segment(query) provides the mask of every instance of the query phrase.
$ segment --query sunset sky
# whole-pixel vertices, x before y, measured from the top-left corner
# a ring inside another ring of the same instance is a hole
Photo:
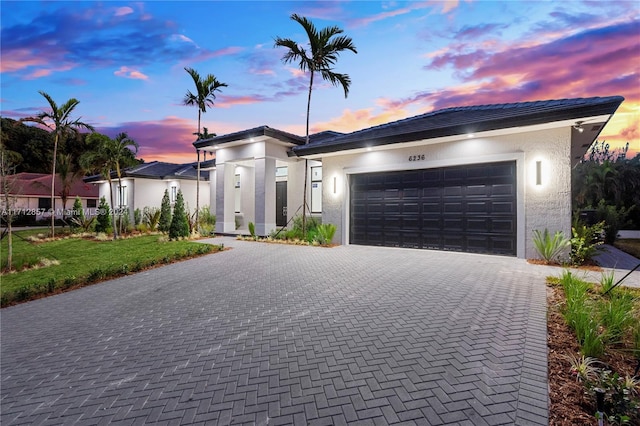
[[[626,99],[600,137],[615,147],[630,143],[630,151],[640,152],[640,1],[452,1],[417,2],[333,1],[328,2],[246,1],[225,2],[211,1],[84,2],[74,1],[1,1],[1,116],[17,119],[34,115],[48,107],[39,90],[47,92],[60,104],[75,96],[80,102],[75,115],[111,137],[124,130],[140,144],[139,158],[176,162],[196,161],[192,135],[197,129],[197,108],[182,105],[183,96],[194,84],[183,67],[193,67],[203,75],[211,73],[228,85],[217,97],[216,106],[203,115],[203,127],[219,135],[262,125],[304,135],[308,76],[281,61],[284,49],[274,49],[274,38],[278,36],[305,42],[303,29],[288,17],[293,13],[308,17],[319,27],[338,25],[354,40],[359,53],[344,52],[335,71],[349,74],[353,82],[347,100],[342,90],[317,80],[312,96],[311,131],[333,130],[348,132],[446,107],[564,98],[621,95]]]

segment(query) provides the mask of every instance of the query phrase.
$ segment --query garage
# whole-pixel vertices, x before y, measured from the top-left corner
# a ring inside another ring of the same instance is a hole
[[[515,161],[437,168],[356,174],[350,175],[350,240],[352,244],[456,251],[516,256],[517,244],[517,193]]]

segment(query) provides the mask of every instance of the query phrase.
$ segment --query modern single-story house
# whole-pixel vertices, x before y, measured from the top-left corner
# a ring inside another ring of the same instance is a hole
[[[336,243],[433,249],[495,254],[530,258],[537,257],[532,241],[533,229],[571,232],[571,172],[623,101],[623,97],[613,96],[527,102],[448,108],[349,133],[323,132],[312,136],[308,145],[302,137],[264,126],[194,142],[195,149],[212,153],[216,160],[200,166],[209,171],[211,208],[217,215],[216,233],[234,232],[236,215],[241,214],[245,222],[254,222],[257,234],[266,235],[301,212],[305,162],[308,168],[307,196],[312,214],[321,216],[323,222],[337,224]]]
[[[160,207],[165,190],[169,191],[170,200],[172,204],[176,201],[178,190],[182,191],[186,206],[190,211],[194,211],[196,206],[197,163],[179,164],[154,161],[124,169],[121,173],[121,186],[115,171],[111,174],[115,206],[117,208],[128,208],[132,218],[136,208],[142,210],[146,207]],[[99,197],[104,197],[110,205],[109,183],[101,174],[85,178],[85,182],[95,184],[99,191]],[[209,172],[201,169],[200,176],[200,206],[209,205],[210,196],[209,179]]]
[[[14,212],[20,215],[32,217],[34,221],[41,221],[51,217],[51,174],[22,172],[7,177],[9,190],[11,197],[10,203]],[[85,214],[95,214],[98,198],[98,189],[83,182],[82,178],[77,178],[72,181],[67,196],[66,206],[63,206],[61,194],[63,188],[61,176],[56,175],[55,188],[54,207],[56,218],[62,218],[64,207],[68,210],[72,209],[76,197],[80,197]],[[3,209],[6,207],[4,194],[0,194],[0,198]]]

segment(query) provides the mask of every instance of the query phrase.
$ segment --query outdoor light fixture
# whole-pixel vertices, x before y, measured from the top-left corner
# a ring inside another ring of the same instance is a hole
[[[584,127],[582,125],[583,121],[577,121],[572,127],[580,133],[581,133],[584,131]]]
[[[336,194],[337,192],[337,179],[334,175],[333,182],[333,193]]]
[[[538,186],[542,185],[542,161],[536,161],[536,186]]]
[[[467,135],[467,138],[472,138],[475,136],[473,135],[475,134],[471,133]]]

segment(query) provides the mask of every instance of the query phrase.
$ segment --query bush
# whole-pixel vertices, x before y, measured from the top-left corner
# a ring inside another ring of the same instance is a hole
[[[572,227],[571,251],[570,255],[571,261],[574,265],[581,265],[590,260],[595,255],[597,246],[602,244],[601,237],[603,231],[604,223],[600,222],[592,226],[588,226],[577,220]]]
[[[73,213],[71,220],[71,228],[75,230],[79,227],[79,223],[83,222],[85,218],[81,200],[80,197],[77,196],[74,201],[73,208],[72,207]]]
[[[215,229],[216,220],[216,216],[210,212],[210,206],[202,206],[199,213],[200,231],[201,235],[210,235],[214,233]]]
[[[332,224],[321,224],[316,228],[316,232],[315,241],[322,245],[330,244],[331,243],[337,229],[336,225]]]
[[[607,244],[613,244],[617,237],[618,232],[627,224],[627,218],[630,212],[635,207],[633,206],[626,209],[622,206],[619,210],[615,205],[607,205],[604,200],[601,199],[596,209],[596,214],[597,220],[604,222],[604,242]]]
[[[555,260],[557,260],[564,250],[570,246],[571,242],[567,237],[566,239],[561,231],[556,232],[552,238],[549,232],[546,228],[543,232],[536,230],[533,231],[533,242],[536,249],[540,255],[545,261],[546,263],[550,263]]]
[[[248,226],[249,232],[252,238],[256,239],[255,226],[256,225],[252,222],[249,222]]]
[[[106,200],[104,196],[100,198],[100,200],[96,222],[95,231],[99,233],[109,233],[111,229],[110,207]]]
[[[134,226],[136,226],[136,227],[142,223],[142,213],[140,209],[138,208],[137,207],[134,211]]]
[[[160,215],[159,219],[158,228],[161,232],[165,233],[169,232],[172,221],[171,205],[170,202],[169,193],[166,188],[161,203]]]
[[[158,227],[159,221],[160,223],[161,210],[155,207],[145,207],[143,210],[143,222],[147,227],[151,231],[155,231]]]
[[[169,230],[169,239],[176,239],[182,237],[189,237],[189,224],[186,211],[185,211],[183,194],[181,190],[178,190],[177,196],[175,204]]]

